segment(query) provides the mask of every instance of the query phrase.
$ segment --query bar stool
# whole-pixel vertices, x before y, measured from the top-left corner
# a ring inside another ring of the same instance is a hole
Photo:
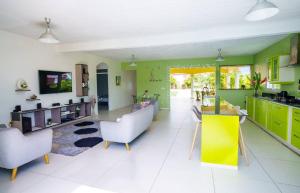
[[[246,150],[246,146],[245,145],[243,133],[241,127],[241,123],[242,125],[245,121],[247,116],[248,115],[246,110],[240,110],[240,108],[241,107],[237,106],[235,107],[238,112],[239,116],[239,125],[240,123],[239,128],[239,146],[241,153],[245,158],[247,166],[248,164],[249,166],[249,161]]]
[[[199,127],[201,126],[202,118],[202,114],[196,106],[194,105],[192,109],[192,115],[193,119],[196,124],[196,126],[193,137],[191,148],[190,152],[189,159],[191,159],[195,143],[198,132]]]

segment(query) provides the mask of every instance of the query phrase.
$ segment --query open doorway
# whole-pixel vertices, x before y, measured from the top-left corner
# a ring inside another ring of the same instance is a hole
[[[98,107],[98,111],[107,111],[109,108],[109,102],[108,83],[108,68],[107,64],[103,63],[102,63],[98,65],[97,70],[97,93]]]
[[[137,102],[137,98],[136,94],[137,96],[136,80],[136,71],[134,70],[129,70],[124,73],[125,77],[126,89],[128,93],[132,98],[132,102],[133,104]]]
[[[187,68],[170,68],[170,94],[171,108],[177,108],[177,106],[181,104],[187,106],[187,102],[192,103],[193,100],[201,101],[203,97],[208,96],[214,96],[216,92],[215,93],[216,84],[215,86],[216,74],[216,67],[189,67]],[[183,108],[183,106],[178,108]]]

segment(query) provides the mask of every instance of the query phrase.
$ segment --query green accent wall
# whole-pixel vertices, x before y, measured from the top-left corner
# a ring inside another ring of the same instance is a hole
[[[219,65],[229,65],[250,64],[254,64],[254,56],[244,56],[226,57],[226,60],[216,65],[215,58],[205,58],[185,59],[165,60],[147,61],[143,61],[137,62],[137,67],[131,67],[126,63],[122,63],[123,70],[136,70],[137,78],[137,95],[139,96],[143,94],[145,90],[149,90],[149,95],[156,93],[160,94],[159,100],[161,108],[170,108],[170,82],[169,78],[170,76],[169,69],[173,67],[193,67],[216,66],[218,76],[219,71]],[[219,85],[217,84],[217,94],[232,103],[232,104],[241,106],[243,109],[245,106],[245,96],[253,94],[253,91],[249,90],[219,90]],[[217,83],[219,83],[218,79]]]
[[[268,75],[268,68],[267,61],[269,57],[281,55],[289,55],[290,53],[290,48],[291,38],[293,35],[292,33],[285,38],[272,45],[258,53],[254,56],[255,66],[255,71],[260,72],[261,72],[263,77],[267,77]],[[285,90],[289,92],[290,95],[292,95],[300,97],[300,93],[296,90],[298,90],[298,82],[300,78],[300,67],[298,66],[296,67],[295,68],[295,75],[296,79],[294,83],[281,85],[281,90]],[[267,91],[266,88],[265,91]]]
[[[265,49],[255,55],[255,64],[266,64],[269,57],[275,56],[278,55],[289,55],[290,53],[290,45],[291,35],[289,35],[289,36],[272,45]]]

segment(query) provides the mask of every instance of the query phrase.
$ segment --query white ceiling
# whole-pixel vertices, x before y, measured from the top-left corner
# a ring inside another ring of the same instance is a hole
[[[223,56],[227,56],[250,55],[255,54],[267,47],[280,40],[287,36],[285,35],[277,35],[275,36],[269,36],[263,37],[242,39],[236,40],[231,40],[211,42],[205,42],[189,44],[172,45],[168,46],[150,47],[145,47],[122,49],[107,50],[95,51],[91,51],[91,53],[101,56],[117,60],[124,61],[131,61],[131,55],[135,54],[137,61],[144,60],[157,60],[164,59],[189,58],[212,57],[216,57],[218,53],[217,51],[218,47],[223,49],[222,54]]]
[[[277,37],[261,38],[270,35],[277,35],[300,31],[300,0],[270,0],[280,8],[280,13],[271,19],[255,23],[245,21],[244,16],[251,7],[255,4],[256,0],[153,0],[149,1],[143,0],[29,0],[0,0],[0,29],[37,39],[44,30],[43,25],[43,17],[51,17],[53,24],[54,32],[62,43],[58,46],[61,51],[100,51],[96,53],[122,59],[130,52],[134,51],[142,58],[148,59],[183,57],[212,55],[212,52],[223,42],[227,43],[221,47],[229,46],[244,47],[247,43],[253,43],[249,40],[231,41],[236,39],[259,38],[267,44]],[[233,48],[227,51],[229,55],[236,55],[242,53],[240,49]],[[213,45],[211,50],[207,50],[209,45],[204,42],[215,42],[221,41]],[[246,47],[244,52],[251,53],[254,49],[251,44],[247,52]],[[262,43],[257,40],[257,47],[263,47]],[[166,50],[156,50],[162,47]],[[109,51],[113,49],[119,51]]]

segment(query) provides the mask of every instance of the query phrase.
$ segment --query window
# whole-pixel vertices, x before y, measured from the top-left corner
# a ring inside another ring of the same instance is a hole
[[[238,66],[221,66],[220,69],[220,88],[223,89],[250,89],[251,87],[251,83],[250,78],[251,80],[251,66],[249,65],[242,65]]]

